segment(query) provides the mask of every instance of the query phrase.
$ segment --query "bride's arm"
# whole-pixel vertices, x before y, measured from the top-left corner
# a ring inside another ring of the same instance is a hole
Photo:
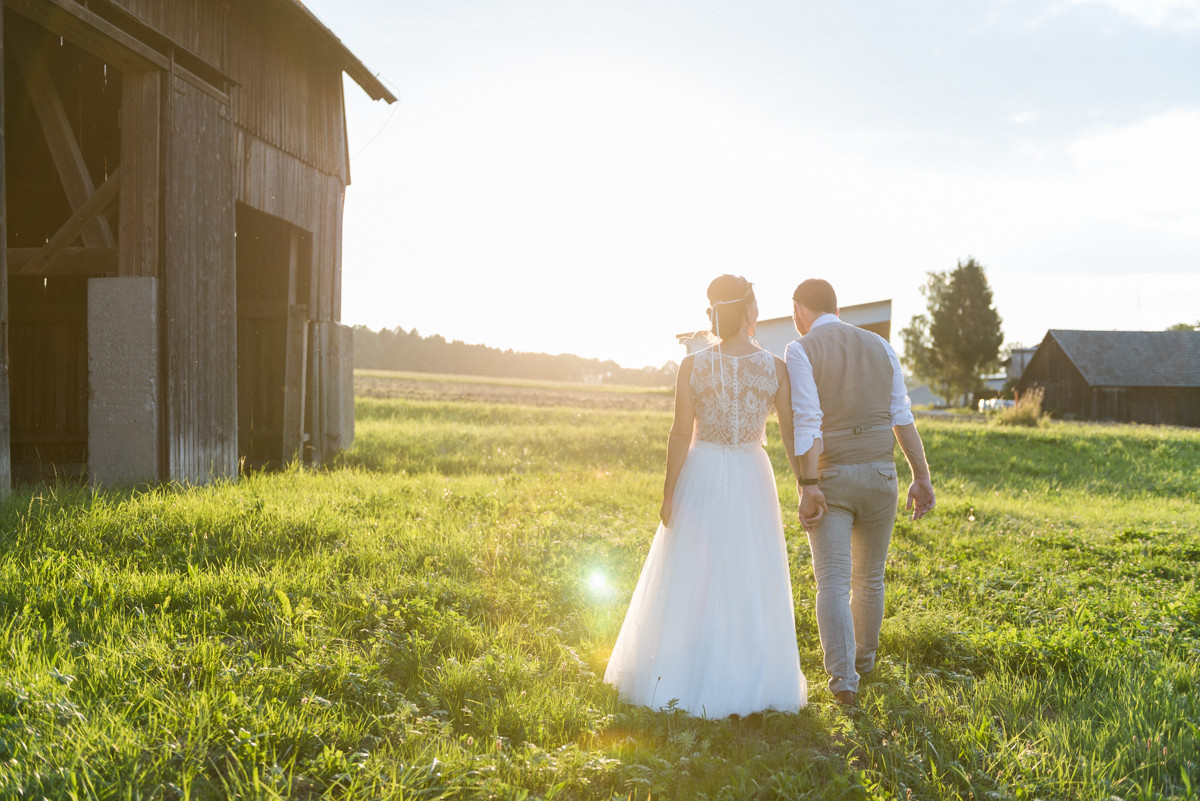
[[[666,472],[660,518],[665,526],[670,524],[674,490],[694,433],[695,415],[690,390],[690,377],[694,360],[690,354],[682,360],[678,373],[675,391],[674,418],[668,439]]]

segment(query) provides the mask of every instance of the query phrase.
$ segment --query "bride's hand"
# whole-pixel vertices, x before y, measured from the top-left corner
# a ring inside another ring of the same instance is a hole
[[[672,509],[672,498],[665,496],[660,511],[660,520],[664,526],[669,526]]]
[[[813,532],[818,522],[827,510],[826,502],[822,491],[816,486],[801,488],[800,500],[798,510],[798,517],[803,529],[808,532]]]

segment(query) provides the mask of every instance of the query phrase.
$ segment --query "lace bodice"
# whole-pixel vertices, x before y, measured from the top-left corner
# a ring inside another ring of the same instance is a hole
[[[696,352],[690,379],[690,389],[696,417],[696,439],[728,447],[737,447],[764,443],[765,423],[779,385],[773,355],[763,350],[741,356],[719,355],[714,348]]]

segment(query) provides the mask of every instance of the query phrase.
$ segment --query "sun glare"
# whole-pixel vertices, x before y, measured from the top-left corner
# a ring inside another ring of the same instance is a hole
[[[595,598],[601,600],[607,599],[613,595],[613,588],[609,583],[606,574],[600,570],[593,570],[587,578],[587,585],[589,593]]]

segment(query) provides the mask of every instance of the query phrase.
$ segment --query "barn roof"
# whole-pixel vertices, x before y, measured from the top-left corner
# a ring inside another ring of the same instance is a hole
[[[1050,330],[1046,337],[1055,339],[1066,355],[1091,386],[1189,387],[1200,387],[1200,331],[1098,331]]]
[[[374,100],[383,100],[393,104],[397,99],[382,83],[341,41],[328,27],[299,0],[282,0],[283,4],[292,6],[316,31],[331,48],[343,71],[348,75]]]

